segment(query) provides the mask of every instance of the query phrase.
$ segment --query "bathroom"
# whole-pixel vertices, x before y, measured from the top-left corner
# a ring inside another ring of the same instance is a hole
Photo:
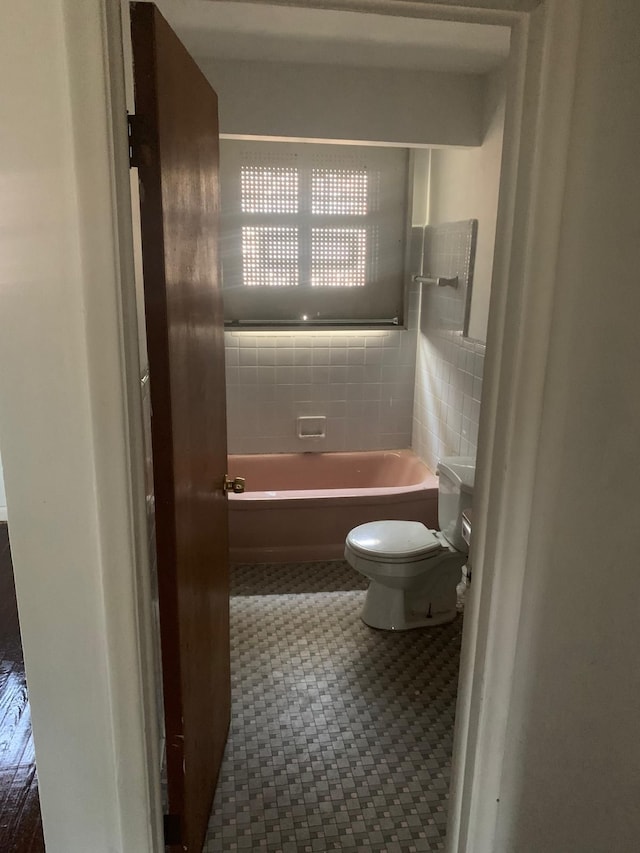
[[[276,63],[263,34],[226,32],[224,41],[207,40],[195,22],[180,21],[176,13],[170,20],[219,94],[223,233],[225,243],[225,183],[249,137],[261,137],[270,153],[296,156],[311,139],[351,143],[326,147],[351,154],[391,150],[405,157],[404,253],[398,263],[405,314],[398,325],[313,327],[301,314],[298,329],[261,322],[250,314],[250,328],[227,327],[225,334],[229,475],[244,478],[245,493],[230,494],[232,675],[234,716],[205,849],[215,852],[234,842],[257,846],[266,834],[273,849],[339,849],[369,844],[368,849],[442,849],[444,834],[462,618],[442,626],[390,634],[367,627],[359,618],[368,581],[343,562],[345,534],[355,525],[375,517],[422,520],[437,528],[437,461],[450,456],[476,457],[501,157],[508,36],[496,28],[492,58],[457,59],[466,73],[421,68],[425,29],[403,48],[403,65],[391,72],[389,66],[400,62],[398,44],[386,46],[346,42],[332,47],[333,63],[339,55],[346,69],[320,65],[324,41],[300,33],[275,42]],[[343,502],[325,490],[353,490],[353,483],[330,480],[328,454],[369,454],[409,456],[422,473],[408,475],[408,486],[388,481],[374,495],[364,482],[363,505],[347,518]],[[340,116],[326,112],[326,93],[344,84],[330,75],[346,74],[353,89],[390,76],[396,85],[380,95],[379,111],[391,115],[400,92],[414,104],[428,91],[425,111],[405,110],[406,127],[386,119],[387,138],[380,134],[380,122],[347,101]],[[413,276],[458,278],[458,287],[415,282]],[[273,472],[256,467],[282,460],[307,467]],[[308,468],[322,466],[320,489],[310,495]],[[260,770],[240,769],[249,749]],[[326,72],[326,88],[312,87],[310,77]],[[465,54],[476,50],[478,32],[470,31]],[[298,88],[291,94],[285,81],[294,79]],[[405,692],[412,706],[400,708]]]
[[[447,844],[458,851],[636,850],[638,834],[637,761],[637,535],[640,412],[637,393],[638,241],[627,239],[640,220],[640,192],[629,192],[637,175],[639,65],[636,47],[640,10],[633,0],[479,0],[406,3],[401,0],[344,0],[344,5],[425,16],[439,14],[512,25],[503,169],[479,433],[473,536],[474,577],[465,613]],[[161,851],[163,825],[152,704],[146,697],[149,667],[144,626],[144,492],[141,487],[139,375],[135,361],[122,371],[133,321],[128,178],[122,61],[112,0],[6,5],[0,30],[1,100],[12,129],[0,147],[4,190],[1,306],[0,441],[47,849],[54,851]],[[269,637],[251,639],[241,667],[247,675],[258,662],[291,702],[272,706],[288,742],[270,751],[256,740],[273,694],[247,684],[256,713],[238,764],[251,762],[252,781],[227,811],[226,839],[214,849],[269,847],[288,849],[381,848],[390,823],[403,820],[386,849],[430,848],[429,838],[407,839],[424,821],[424,802],[414,814],[414,794],[429,787],[429,776],[412,779],[388,802],[399,771],[385,756],[409,731],[422,748],[429,723],[446,728],[443,688],[457,666],[455,650],[442,643],[443,629],[392,633],[393,655],[365,643],[377,637],[345,605],[363,592],[336,586],[332,621],[324,610],[324,649],[303,635],[289,670],[277,660],[288,626],[265,614]],[[236,840],[264,768],[277,766],[279,787],[264,782],[257,832],[273,829],[273,804],[285,806],[279,837],[253,845],[250,835]],[[316,619],[312,592],[290,592],[292,624]],[[344,771],[363,740],[362,728],[380,735],[351,777]],[[427,657],[440,660],[439,675],[425,683],[407,663]],[[234,613],[244,607],[251,637],[251,605],[283,596],[233,596]],[[222,467],[201,492],[221,505]],[[394,682],[387,692],[373,690],[376,663]],[[303,764],[297,754],[301,718],[310,742]],[[376,786],[370,807],[361,808],[364,780]],[[334,764],[312,788],[313,771],[326,758]],[[323,706],[337,712],[328,729],[317,726]],[[304,828],[299,813],[316,797],[316,812]],[[321,821],[331,839],[303,837]],[[345,643],[345,627],[361,630],[362,642]],[[438,772],[438,760],[421,756],[421,771]],[[445,786],[441,777],[427,792],[436,804]],[[228,768],[219,785],[232,797]],[[199,610],[206,596],[190,596]],[[326,790],[338,797],[328,808]]]
[[[483,344],[498,186],[502,124],[502,76],[498,65],[490,75],[453,74],[446,94],[462,113],[452,121],[444,101],[429,106],[441,119],[386,140],[394,146],[411,141],[410,223],[414,228],[411,258],[402,266],[406,285],[405,328],[292,331],[226,331],[229,448],[231,454],[412,450],[433,473],[441,456],[475,454],[482,383]],[[252,661],[260,658],[276,676],[273,683],[242,681],[242,708],[252,707],[244,722],[244,743],[231,742],[237,758],[255,734],[258,745],[253,758],[271,756],[276,775],[277,802],[295,813],[260,823],[274,792],[270,780],[251,788],[253,807],[237,809],[237,790],[222,770],[217,817],[246,832],[248,819],[253,839],[280,831],[281,835],[272,845],[312,842],[336,846],[343,830],[357,842],[373,845],[381,833],[385,844],[440,844],[444,829],[460,632],[460,621],[440,629],[435,639],[427,630],[395,636],[391,642],[362,625],[359,614],[366,581],[344,567],[334,551],[320,556],[317,550],[303,564],[278,561],[266,585],[263,568],[244,566],[236,576],[232,610],[242,643],[233,662],[246,675],[252,673]],[[449,275],[458,258],[446,258],[443,267],[424,269],[420,249],[423,226],[479,220],[469,335],[463,335],[462,323],[453,329],[439,306],[464,312],[462,291],[411,282],[413,273]],[[307,753],[296,757],[285,742],[280,754],[257,733],[264,722],[258,708],[272,700],[285,736],[297,744],[306,739]],[[387,730],[403,752],[366,738],[376,731],[375,709],[387,719],[409,684],[412,695],[424,697],[407,715],[400,708]],[[324,417],[325,438],[298,438],[298,417]],[[396,762],[412,752],[424,753],[424,739],[429,745],[428,767],[399,770]],[[316,771],[320,746],[326,761],[312,790],[298,791],[299,780]],[[272,645],[284,621],[298,627],[283,652]],[[435,72],[426,71],[413,80],[412,98],[417,88],[428,87]],[[213,823],[208,850],[220,850],[221,827]],[[250,626],[257,620],[272,627],[271,636],[256,637]],[[385,664],[360,664],[356,658],[367,648]],[[286,669],[297,656],[305,662],[300,671]],[[412,789],[411,801],[398,810],[407,786]],[[357,727],[350,715],[350,705],[361,710]],[[403,86],[417,75],[408,68],[400,81]],[[383,792],[391,814],[387,817],[378,800]],[[335,811],[328,810],[338,790],[342,801]],[[323,732],[315,706],[323,709],[326,728]],[[385,685],[380,696],[370,693],[374,683]],[[371,820],[368,803],[376,800],[376,814]],[[283,683],[294,686],[284,697],[279,689]],[[460,147],[432,149],[454,140]],[[251,562],[276,561],[274,553]],[[284,368],[292,380],[284,382],[278,368]],[[322,843],[317,815],[322,815]],[[504,61],[504,43],[497,52]]]

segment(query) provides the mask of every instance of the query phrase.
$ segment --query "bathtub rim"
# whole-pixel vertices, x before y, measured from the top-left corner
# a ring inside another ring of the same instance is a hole
[[[294,506],[297,501],[351,501],[370,498],[372,503],[384,502],[373,499],[395,496],[399,499],[403,494],[414,496],[416,492],[438,490],[438,477],[411,448],[366,451],[330,451],[313,454],[334,457],[363,455],[371,457],[392,455],[401,458],[409,457],[417,462],[424,471],[422,479],[416,483],[403,484],[396,486],[377,486],[311,489],[285,489],[262,491],[249,491],[239,494],[230,493],[230,512],[255,503],[264,503],[273,502],[282,505]],[[265,454],[229,454],[229,467],[233,467],[234,459],[255,457],[286,458],[307,456],[305,452],[294,453],[289,452]]]
[[[430,493],[437,492],[437,479],[435,485],[420,484],[416,486],[406,487],[368,488],[357,489],[295,490],[276,492],[258,492],[229,496],[232,503],[229,511],[268,511],[270,503],[275,508],[294,508],[303,504],[307,509],[316,506],[334,506],[356,504],[362,505],[397,504],[411,501],[419,497],[421,492]],[[425,495],[426,500],[431,496]]]

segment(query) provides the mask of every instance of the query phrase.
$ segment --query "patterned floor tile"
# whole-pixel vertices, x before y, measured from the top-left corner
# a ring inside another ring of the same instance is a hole
[[[205,846],[206,853],[253,850],[288,853],[336,850],[410,852],[443,850],[462,617],[448,625],[399,633],[375,631],[358,619],[365,592],[348,587],[346,591],[291,593],[272,590],[309,585],[309,578],[322,574],[319,564],[303,564],[280,573],[270,572],[266,595],[239,594],[231,599],[233,708],[231,729]],[[247,566],[239,588],[249,589],[251,570]]]
[[[268,563],[256,564],[234,564],[231,568],[231,595],[257,595],[329,592],[352,590],[367,590],[368,579],[353,569],[346,561],[324,561],[326,562],[272,564]]]

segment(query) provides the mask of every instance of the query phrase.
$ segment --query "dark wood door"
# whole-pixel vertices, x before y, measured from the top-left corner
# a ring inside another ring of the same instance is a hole
[[[131,7],[136,112],[135,147],[140,182],[144,288],[149,361],[162,656],[166,735],[169,813],[168,831],[177,850],[201,851],[229,725],[230,711],[229,616],[227,500],[221,489],[227,462],[223,324],[218,255],[218,147],[217,96],[188,53],[153,4],[139,3]]]

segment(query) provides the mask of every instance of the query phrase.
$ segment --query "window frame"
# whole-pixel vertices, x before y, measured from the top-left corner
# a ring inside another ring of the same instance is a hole
[[[410,153],[408,149],[371,146],[355,146],[336,143],[275,142],[223,139],[221,143],[221,248],[225,327],[234,329],[367,328],[403,328],[406,278],[405,269],[410,192]],[[295,286],[248,286],[244,281],[242,265],[242,227],[298,228],[299,283]],[[367,228],[366,282],[364,286],[343,287],[311,285],[311,252],[313,229]],[[298,190],[301,208],[298,213],[247,213],[242,211],[241,168],[250,165],[295,166],[298,170]],[[312,213],[312,175],[314,169],[345,170],[366,168],[368,173],[368,203],[375,202],[366,214]]]

